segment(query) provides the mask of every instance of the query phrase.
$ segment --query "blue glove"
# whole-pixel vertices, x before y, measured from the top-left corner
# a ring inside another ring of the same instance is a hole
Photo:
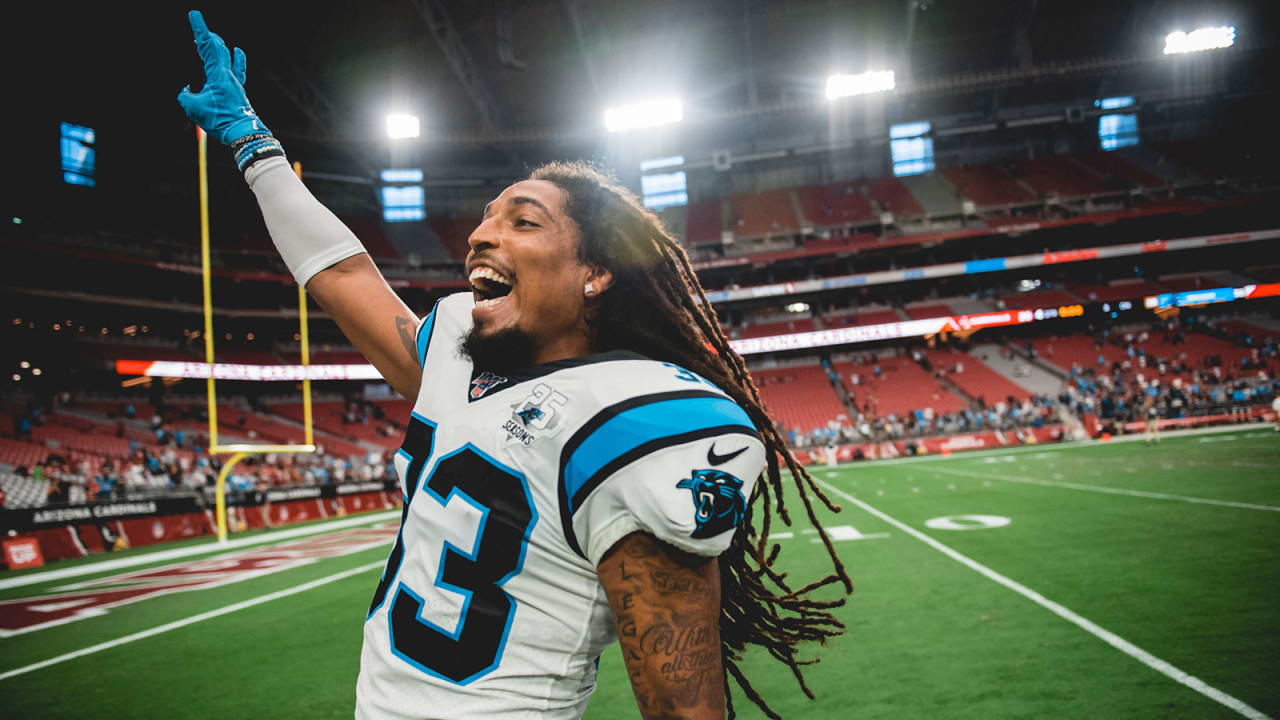
[[[239,48],[234,48],[234,59],[220,36],[209,31],[200,11],[192,10],[188,15],[198,52],[204,64],[205,82],[200,92],[192,93],[188,85],[178,95],[177,100],[189,118],[221,143],[229,145],[250,135],[270,136],[270,132],[260,120],[250,104],[244,91],[246,56]]]

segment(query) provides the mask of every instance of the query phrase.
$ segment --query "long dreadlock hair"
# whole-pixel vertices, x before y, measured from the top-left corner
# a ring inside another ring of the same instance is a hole
[[[658,217],[641,204],[635,194],[595,166],[580,162],[551,162],[531,172],[530,179],[552,182],[564,192],[567,213],[579,227],[579,260],[586,265],[610,270],[614,283],[589,306],[587,320],[596,351],[627,349],[690,369],[717,385],[748,413],[766,445],[766,482],[758,482],[728,551],[719,556],[722,604],[720,623],[726,701],[730,718],[734,717],[729,677],[771,718],[779,717],[753,688],[738,664],[747,645],[759,646],[789,667],[806,696],[814,698],[801,673],[801,666],[817,662],[796,657],[798,643],[825,640],[842,633],[845,627],[830,611],[844,603],[844,598],[823,601],[810,597],[814,590],[839,582],[849,594],[853,586],[829,538],[816,517],[813,497],[833,512],[838,510],[794,457],[766,411],[742,358],[732,349],[682,247],[667,233]],[[783,497],[782,465],[788,469],[809,520],[823,542],[834,567],[832,574],[797,589],[773,566],[781,546],[768,543],[773,512],[788,526],[792,522]],[[756,501],[763,504],[757,522]]]

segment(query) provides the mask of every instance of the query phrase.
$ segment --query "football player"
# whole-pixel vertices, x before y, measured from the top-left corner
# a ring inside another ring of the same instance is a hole
[[[797,642],[828,639],[843,629],[829,609],[840,602],[810,600],[811,590],[833,583],[852,586],[820,527],[835,572],[798,592],[772,566],[777,548],[767,543],[773,509],[786,521],[779,461],[789,468],[810,521],[817,526],[812,497],[835,509],[796,462],[766,414],[741,358],[731,349],[682,249],[630,192],[581,163],[552,163],[495,197],[470,237],[465,269],[473,291],[445,297],[421,320],[393,293],[352,232],[308,193],[244,94],[245,54],[231,51],[195,11],[190,20],[206,77],[198,93],[185,88],[177,99],[190,118],[229,148],[259,204],[273,241],[292,272],[394,389],[416,402],[395,463],[404,496],[401,528],[368,610],[355,700],[357,718],[574,718],[582,715],[594,686],[598,659],[607,646],[619,641],[638,706],[645,717],[711,718],[732,710],[728,679],[732,675],[750,699],[769,711],[736,664],[747,645],[760,645],[800,678]]]

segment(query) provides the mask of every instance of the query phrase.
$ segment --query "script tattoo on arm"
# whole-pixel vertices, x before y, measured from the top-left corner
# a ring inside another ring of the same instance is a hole
[[[725,713],[724,682],[719,631],[720,585],[718,565],[715,559],[689,555],[644,533],[635,533],[618,542],[601,561],[597,569],[611,607],[624,658],[639,709],[644,718],[723,718]]]

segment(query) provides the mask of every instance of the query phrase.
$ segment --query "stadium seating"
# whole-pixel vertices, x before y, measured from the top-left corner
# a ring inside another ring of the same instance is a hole
[[[963,198],[970,200],[980,207],[1030,202],[1037,199],[1033,194],[998,168],[993,166],[973,166],[969,167],[951,167],[940,170],[947,177]]]
[[[455,261],[462,261],[465,257],[469,250],[468,239],[480,223],[480,217],[446,218],[431,217],[427,220],[429,226],[439,238],[441,242]]]
[[[833,329],[843,327],[851,327],[901,322],[902,318],[893,310],[872,311],[838,314],[832,314],[824,317],[824,324],[827,329]]]
[[[1216,323],[1217,327],[1231,335],[1245,334],[1251,337],[1255,344],[1266,338],[1280,338],[1280,331],[1243,320],[1227,320]]]
[[[1082,303],[1081,298],[1065,290],[1042,290],[1003,296],[1000,299],[1005,308],[1011,309],[1034,308],[1043,308]]]
[[[1145,281],[1116,283],[1109,285],[1072,285],[1068,287],[1069,291],[1084,300],[1091,302],[1113,302],[1121,300],[1141,300],[1144,296],[1168,292],[1168,289],[1161,285]]]
[[[326,402],[313,402],[312,407],[314,427],[335,435],[373,443],[382,447],[393,449],[401,444],[403,433],[394,430],[390,424],[370,417],[367,423],[344,423],[345,403],[340,401],[328,401]],[[301,423],[303,419],[303,409],[301,403],[284,403],[273,405],[271,409],[277,413]],[[394,431],[390,436],[379,431],[384,427],[390,428]],[[408,414],[407,410],[403,416],[390,416],[402,423]],[[327,446],[334,442],[326,437],[324,441]],[[362,454],[366,451],[361,449],[355,454]]]
[[[259,365],[276,365],[281,364],[281,359],[277,354],[269,350],[229,347],[224,345],[218,347],[216,351],[217,360],[225,363]]]
[[[891,177],[875,178],[868,181],[868,191],[871,197],[898,219],[920,217],[925,215],[925,210],[906,187],[897,178]]]
[[[0,488],[3,492],[4,506],[9,508],[30,507],[40,507],[45,505],[47,501],[47,482],[10,472],[0,472]]]
[[[1112,183],[1125,186],[1153,188],[1165,185],[1165,181],[1161,178],[1126,161],[1120,153],[1112,152],[1096,151],[1075,156],[1080,162],[1097,171],[1105,178],[1109,178]]]
[[[1101,178],[1086,170],[1066,156],[1045,156],[1022,162],[1017,165],[1017,170],[1021,178],[1045,196],[1054,195],[1065,197],[1077,196],[1107,192],[1109,188]]]
[[[735,220],[734,233],[740,237],[757,237],[771,234],[794,233],[799,229],[800,225],[791,200],[791,191],[786,189],[747,194],[736,195],[731,198],[732,209]]]
[[[935,350],[928,353],[929,362],[936,368],[945,369],[947,379],[975,400],[982,399],[988,406],[1005,400],[1010,396],[1021,401],[1031,395],[1029,391],[982,363],[980,359],[968,353],[948,350]],[[958,365],[962,367],[962,371],[958,373],[951,372]]]
[[[876,221],[877,216],[869,200],[859,190],[855,182],[843,182],[828,185],[803,187],[796,190],[796,196],[808,222],[817,227]]]
[[[813,317],[799,317],[793,320],[778,321],[749,325],[738,330],[737,337],[744,338],[762,337],[812,331],[817,329]]]
[[[809,432],[817,428],[825,428],[830,420],[836,420],[847,423],[847,412],[832,388],[825,369],[818,365],[752,371],[752,376],[759,390],[766,409],[775,420],[779,421],[787,428]]]
[[[1220,287],[1224,287],[1224,283],[1202,275],[1183,277],[1168,279],[1161,278],[1160,285],[1165,288],[1164,292],[1183,292]]]
[[[1158,368],[1153,366],[1154,359],[1161,357],[1176,361],[1185,354],[1185,362],[1192,370],[1206,367],[1207,357],[1216,356],[1222,358],[1222,374],[1238,373],[1243,359],[1253,357],[1255,349],[1235,344],[1223,339],[1199,333],[1185,333],[1186,343],[1168,344],[1163,335],[1150,334],[1147,343],[1135,342],[1135,347],[1144,350],[1149,360],[1148,367],[1143,368],[1136,357],[1131,359],[1124,348],[1110,342],[1099,346],[1094,339],[1083,335],[1043,338],[1033,341],[1033,345],[1042,360],[1068,372],[1074,362],[1082,368],[1092,368],[1099,372],[1109,372],[1113,363],[1130,361],[1129,378],[1141,373],[1147,380],[1158,377]],[[1265,363],[1272,371],[1280,365],[1274,359]],[[1176,376],[1168,368],[1163,380],[1170,381]],[[1099,365],[1098,358],[1101,354],[1105,365]],[[1185,381],[1193,380],[1188,374],[1181,378]]]
[[[904,308],[906,313],[911,319],[926,319],[953,315],[957,314],[951,307],[945,304],[931,304],[925,305],[908,306]]]
[[[152,361],[178,361],[182,362],[203,361],[203,354],[197,355],[175,347],[166,348],[144,343],[109,343],[88,342],[77,345],[78,350],[85,354],[105,358],[108,362],[122,359]]]
[[[385,225],[379,217],[349,216],[342,218],[344,222],[361,242],[372,258],[395,260],[401,258],[400,254],[387,236]]]
[[[721,204],[720,200],[708,200],[699,202],[689,203],[687,210],[686,233],[686,242],[691,245],[708,244],[717,244],[721,242],[723,229],[722,225]]]
[[[367,364],[368,360],[357,350],[343,351],[317,351],[312,349],[309,359],[311,364],[315,365],[326,364]],[[289,364],[299,364],[301,360],[301,353],[296,351],[281,354]]]
[[[854,393],[855,403],[860,410],[866,405],[870,406],[873,415],[884,417],[892,413],[901,417],[914,410],[929,407],[937,413],[953,412],[965,408],[967,404],[963,399],[948,390],[920,366],[908,357],[898,356],[880,359],[881,374],[877,379],[873,364],[856,366],[849,362],[841,362],[834,365],[846,387]],[[850,383],[850,375],[855,372],[860,376],[860,383],[856,387]]]

